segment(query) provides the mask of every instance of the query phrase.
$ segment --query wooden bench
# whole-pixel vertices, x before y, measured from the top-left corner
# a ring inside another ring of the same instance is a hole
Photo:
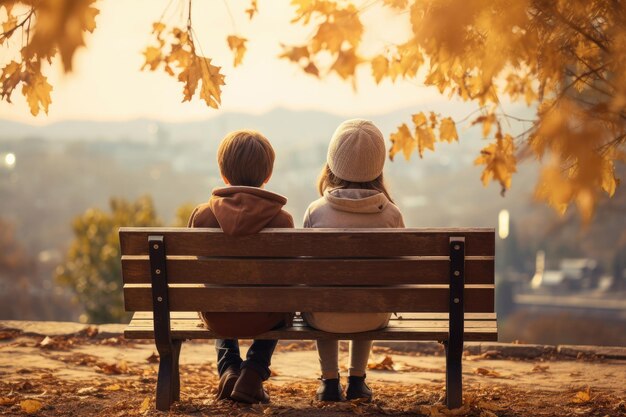
[[[292,327],[269,332],[257,337],[263,339],[309,340],[314,339],[432,340],[443,342],[446,349],[446,399],[449,409],[462,406],[462,385],[461,362],[464,341],[497,341],[497,329],[494,308],[494,230],[485,228],[377,229],[267,229],[258,234],[244,237],[230,237],[215,229],[159,228],[120,228],[125,309],[136,312],[124,335],[130,339],[154,339],[160,356],[156,398],[157,410],[168,410],[172,402],[180,399],[178,360],[182,340],[218,338],[215,334],[201,327],[196,311],[229,312],[285,312],[308,311],[343,312],[397,312],[401,318],[391,320],[389,327],[382,330],[352,334],[332,334],[312,329],[298,319]]]

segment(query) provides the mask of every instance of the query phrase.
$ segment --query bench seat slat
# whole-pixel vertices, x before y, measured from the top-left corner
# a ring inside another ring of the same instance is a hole
[[[448,313],[441,313],[399,312],[398,316],[405,320],[425,320],[429,321],[440,320],[448,320]],[[495,321],[497,317],[496,313],[466,313],[465,316],[466,321]],[[189,319],[198,320],[198,314],[194,311],[178,311],[170,313],[172,319]],[[152,311],[140,311],[134,313],[133,320],[146,319],[153,320],[153,315]],[[395,321],[395,315],[391,317]]]
[[[465,237],[465,256],[494,256],[495,250],[494,228],[450,228],[360,229],[266,229],[255,235],[235,237],[223,234],[220,229],[196,228],[189,229],[179,228],[120,228],[121,254],[126,255],[148,255],[147,238],[151,235],[163,235],[168,255],[178,255],[252,257],[289,257],[306,256],[336,258],[389,257],[402,256],[449,256],[449,237]]]
[[[366,339],[370,338],[374,340],[447,340],[447,321],[442,320],[436,321],[430,321],[418,324],[411,324],[419,321],[412,321],[408,324],[406,320],[392,319],[386,329],[369,332],[350,334],[337,334],[321,332],[305,325],[301,320],[297,320],[291,328],[275,330],[259,336],[257,338],[273,338],[289,340],[326,339]],[[188,318],[183,320],[173,320],[171,325],[172,331],[172,337],[181,339],[188,338],[211,339],[219,336],[203,327],[199,319]],[[465,340],[470,341],[485,341],[497,339],[497,333],[496,320],[491,321],[466,321]],[[153,338],[153,321],[148,318],[134,318],[125,330],[125,337],[131,339]]]
[[[422,320],[418,321],[412,320],[392,320],[390,326],[398,328],[448,328],[448,322],[443,320],[437,321],[428,321]],[[173,319],[169,322],[172,328],[191,327],[202,327],[203,325],[200,320],[184,319]],[[496,322],[474,321],[469,321],[465,320],[465,328],[483,328],[492,329],[496,327]],[[148,327],[152,325],[152,320],[148,319],[137,319],[128,325],[129,328],[140,327]],[[294,325],[304,325],[304,322],[300,321],[295,321]]]
[[[253,258],[220,258],[169,256],[166,264],[169,283],[244,284],[284,285],[289,284],[332,285],[379,285],[383,283],[390,285],[407,284],[449,284],[450,257],[413,257],[389,259],[319,259],[309,258],[275,259]],[[494,260],[492,256],[485,257],[467,257],[465,265],[465,284],[494,284]],[[147,256],[135,256],[127,255],[122,257],[122,272],[125,283],[150,283],[150,264]]]
[[[236,286],[170,285],[168,293],[170,311],[254,312],[274,311],[278,312],[307,311],[350,312],[391,312],[395,311],[444,312],[449,311],[449,288],[445,286],[412,285],[371,287],[336,287],[286,286],[264,287]],[[465,312],[494,312],[494,285],[477,285],[465,287]],[[127,311],[149,311],[153,310],[151,287],[143,284],[125,284],[124,289],[125,307]]]

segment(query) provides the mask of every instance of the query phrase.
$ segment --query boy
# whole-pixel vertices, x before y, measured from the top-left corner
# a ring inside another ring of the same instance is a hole
[[[217,156],[220,172],[226,187],[214,189],[208,202],[200,205],[194,209],[188,222],[188,227],[220,227],[225,234],[236,236],[254,234],[265,228],[294,228],[292,216],[283,209],[287,198],[262,189],[271,177],[275,156],[274,151],[268,140],[259,132],[247,130],[231,132],[221,141]],[[199,313],[208,328],[219,334],[233,339],[216,339],[219,379],[217,399],[230,399],[248,403],[269,402],[269,396],[263,387],[263,381],[269,378],[271,357],[277,344],[277,340],[254,340],[247,353],[245,362],[241,359],[237,337],[256,335],[289,322],[292,315],[283,313]]]

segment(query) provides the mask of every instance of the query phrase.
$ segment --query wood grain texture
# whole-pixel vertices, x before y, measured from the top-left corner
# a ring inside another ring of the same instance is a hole
[[[329,258],[393,257],[400,256],[449,256],[449,238],[454,236],[466,238],[466,256],[493,256],[495,249],[494,229],[488,228],[356,229],[266,229],[257,234],[241,237],[226,236],[218,229],[192,228],[119,228],[122,255],[147,255],[147,240],[149,235],[164,235],[168,255],[222,256],[227,257],[288,257],[307,256]]]
[[[357,287],[276,286],[272,287],[183,285],[172,284],[168,290],[170,311],[254,312],[292,312],[296,311],[339,312],[391,312],[395,311],[418,312],[447,312],[449,307],[449,291],[447,286],[407,285],[403,286]],[[478,285],[465,287],[465,312],[494,312],[494,285]],[[151,311],[153,307],[150,286],[139,284],[126,284],[123,289],[126,311]]]
[[[447,320],[429,321],[412,325],[404,320],[391,319],[389,327],[385,329],[369,332],[345,334],[328,333],[316,330],[307,326],[301,320],[295,322],[293,327],[275,330],[256,337],[258,338],[267,339],[301,340],[324,339],[360,339],[383,340],[447,340]],[[195,320],[191,317],[181,320],[174,320],[171,326],[172,336],[177,339],[209,339],[220,338],[218,335],[204,328],[196,316]],[[464,336],[465,341],[497,341],[497,332],[496,321],[491,321],[467,321]],[[152,321],[144,315],[138,317],[136,313],[134,318],[124,332],[126,338],[133,339],[148,339],[153,338]]]
[[[424,257],[357,259],[325,259],[303,258],[282,259],[254,258],[210,258],[204,257],[170,256],[167,261],[168,283],[178,283],[279,285],[284,284],[333,285],[380,285],[417,284],[448,284],[450,262],[447,257]],[[474,257],[465,260],[465,284],[494,284],[494,257]],[[122,271],[124,283],[150,283],[150,265],[147,256],[122,256]]]

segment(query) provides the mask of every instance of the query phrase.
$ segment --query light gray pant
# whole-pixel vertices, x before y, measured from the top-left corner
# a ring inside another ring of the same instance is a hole
[[[323,379],[328,379],[338,378],[339,370],[338,356],[339,352],[339,340],[317,340],[317,346]],[[365,375],[372,344],[372,340],[350,340],[350,350],[349,348],[350,360],[349,375],[354,376],[363,376]]]

